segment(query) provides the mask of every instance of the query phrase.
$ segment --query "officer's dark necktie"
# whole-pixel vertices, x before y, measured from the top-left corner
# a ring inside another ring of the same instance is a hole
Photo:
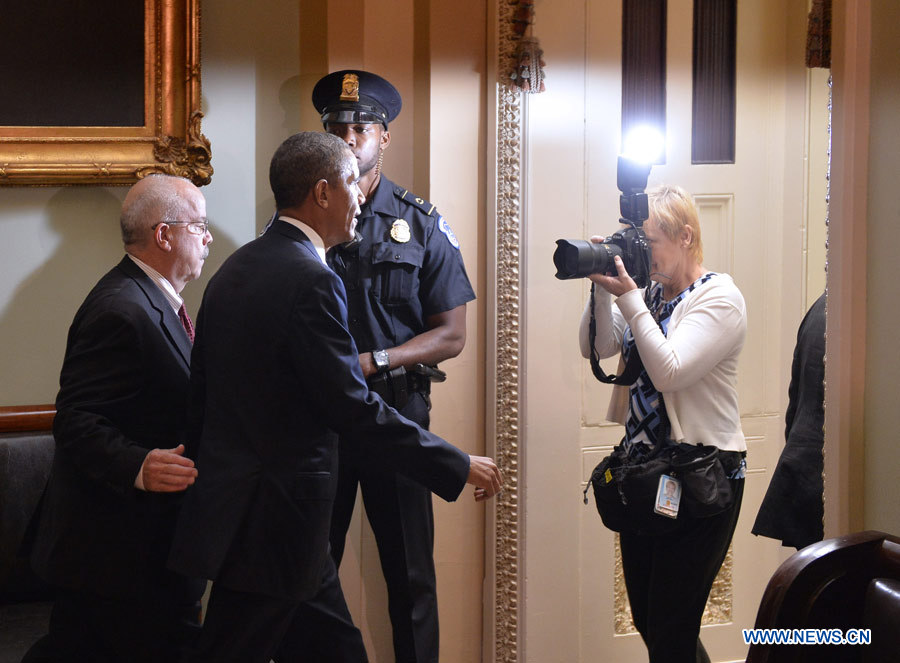
[[[191,342],[194,343],[194,327],[192,322],[186,311],[184,304],[182,304],[178,311],[178,316]]]

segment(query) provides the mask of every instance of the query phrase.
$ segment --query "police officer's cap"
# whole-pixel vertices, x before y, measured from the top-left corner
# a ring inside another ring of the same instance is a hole
[[[334,123],[380,123],[386,127],[399,114],[402,104],[401,96],[395,87],[385,79],[375,74],[359,70],[340,70],[327,75],[318,81],[313,90],[312,99],[314,106],[321,115],[323,124]]]

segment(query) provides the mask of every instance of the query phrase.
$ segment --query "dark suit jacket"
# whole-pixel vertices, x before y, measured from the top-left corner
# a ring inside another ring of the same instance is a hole
[[[786,442],[751,531],[755,534],[782,540],[783,545],[801,548],[824,538],[823,522],[824,512],[823,496],[824,392],[825,317],[825,297],[823,293],[809,310],[800,325],[794,354],[789,392],[789,404],[785,415],[786,427],[785,434]]]
[[[37,573],[52,584],[73,589],[84,589],[115,598],[145,596],[147,591],[174,580],[164,569],[181,495],[141,492],[133,485],[145,456],[153,447],[170,448],[185,440],[191,344],[179,320],[161,291],[130,258],[126,257],[97,283],[78,311],[70,328],[60,379],[53,430],[56,449],[32,561]]]
[[[341,280],[321,262],[308,238],[293,225],[278,220],[269,232],[234,252],[209,283],[199,314],[192,363],[192,438],[199,437],[197,483],[189,490],[176,533],[170,564],[183,573],[214,579],[235,590],[300,600],[310,597],[317,588],[327,552],[330,517],[337,476],[337,433],[356,441],[367,462],[409,475],[448,501],[456,498],[466,482],[469,464],[468,455],[403,418],[367,389],[358,361],[358,351],[347,329],[346,296]]]

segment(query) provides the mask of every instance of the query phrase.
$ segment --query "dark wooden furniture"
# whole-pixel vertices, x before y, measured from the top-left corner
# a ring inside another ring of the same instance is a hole
[[[783,563],[772,577],[763,596],[755,624],[755,628],[784,629],[841,629],[845,634],[848,629],[871,629],[871,645],[751,645],[746,663],[855,663],[879,663],[883,661],[900,661],[900,538],[878,531],[865,531],[816,543],[797,552]]]
[[[31,571],[29,558],[42,496],[49,476],[54,450],[52,423],[55,412],[52,405],[0,407],[0,663],[18,663],[31,644],[46,633],[52,598],[51,592]]]

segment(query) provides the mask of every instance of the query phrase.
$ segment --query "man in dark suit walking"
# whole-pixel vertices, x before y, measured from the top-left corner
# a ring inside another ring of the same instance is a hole
[[[501,476],[492,459],[468,455],[402,417],[367,388],[358,360],[359,354],[347,327],[346,295],[340,278],[325,264],[326,249],[351,239],[362,201],[357,162],[347,146],[335,136],[312,132],[294,135],[281,145],[271,161],[270,179],[280,217],[267,233],[236,251],[209,282],[198,318],[198,334],[192,360],[192,416],[190,441],[198,440],[198,482],[189,493],[178,524],[170,562],[174,570],[215,580],[196,660],[213,662],[324,661],[367,661],[358,630],[352,625],[328,549],[330,520],[336,485],[338,433],[361,441],[359,452],[372,466],[406,473],[448,501],[456,499],[467,482],[476,485],[475,499],[486,499],[500,490]]]
[[[48,636],[27,655],[25,660],[168,663],[179,660],[181,647],[199,628],[199,600],[205,584],[165,570],[165,562],[182,493],[198,476],[193,461],[184,455],[192,328],[179,294],[186,283],[199,277],[212,238],[208,228],[204,195],[186,179],[153,174],[133,185],[122,206],[121,229],[127,256],[98,282],[79,309],[69,331],[53,428],[56,450],[32,560],[36,573],[58,588]]]

